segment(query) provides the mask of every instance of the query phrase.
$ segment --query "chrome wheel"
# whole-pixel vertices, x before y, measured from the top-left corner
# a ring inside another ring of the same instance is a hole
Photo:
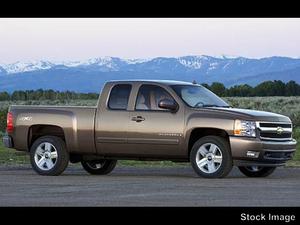
[[[222,153],[218,146],[212,143],[206,143],[202,145],[201,145],[197,152],[196,157],[196,163],[198,167],[202,172],[207,173],[215,173],[220,167],[222,163]]]
[[[102,175],[110,173],[115,167],[117,162],[117,160],[107,159],[100,159],[98,160],[86,161],[82,160],[81,163],[84,169],[89,173],[93,175]]]
[[[262,168],[263,167],[255,166],[246,166],[248,167],[244,167],[251,172],[257,172],[261,170]]]
[[[97,161],[98,162],[86,162],[86,165],[92,169],[97,169],[95,170],[102,168],[104,163],[105,162],[101,162]]]
[[[57,161],[58,155],[56,148],[51,143],[47,142],[43,142],[37,147],[35,151],[34,158],[35,163],[39,169],[46,171],[51,170],[55,165]]]
[[[267,167],[252,165],[254,166],[240,166],[238,167],[241,172],[245,175],[249,177],[264,177],[268,176],[273,173],[276,168],[277,167]]]

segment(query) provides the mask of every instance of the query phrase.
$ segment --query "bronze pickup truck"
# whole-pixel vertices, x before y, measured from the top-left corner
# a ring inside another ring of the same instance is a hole
[[[238,166],[241,172],[250,177],[263,177],[272,173],[276,167],[284,165],[286,161],[292,158],[296,148],[296,142],[292,137],[292,122],[287,116],[267,112],[233,108],[213,93],[200,85],[191,83],[174,81],[136,80],[106,82],[99,98],[97,106],[92,107],[29,106],[11,106],[7,116],[7,133],[2,140],[6,147],[29,152],[32,166],[35,171],[42,175],[58,175],[62,173],[70,162],[74,163],[81,162],[83,168],[91,174],[107,174],[113,170],[118,160],[126,159],[143,160],[170,160],[176,162],[190,162],[196,173],[200,176],[210,178],[216,178],[225,177],[231,170],[234,165]]]

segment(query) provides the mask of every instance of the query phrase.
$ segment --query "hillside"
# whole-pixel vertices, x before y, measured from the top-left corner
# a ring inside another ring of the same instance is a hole
[[[70,90],[80,92],[98,92],[103,83],[108,80],[137,79],[170,79],[187,81],[191,81],[195,80],[201,83],[211,83],[215,81],[222,82],[228,87],[237,84],[246,84],[255,85],[263,81],[276,79],[286,82],[290,80],[294,80],[300,84],[300,59],[289,58],[285,57],[273,57],[257,59],[252,59],[241,57],[234,57],[188,56],[174,58],[160,57],[149,59],[123,59],[115,57],[106,57],[90,59],[85,61],[74,61],[56,62],[44,61],[18,62],[10,64],[0,64],[0,91],[7,91],[11,92],[15,90],[38,89],[38,88],[60,90]]]

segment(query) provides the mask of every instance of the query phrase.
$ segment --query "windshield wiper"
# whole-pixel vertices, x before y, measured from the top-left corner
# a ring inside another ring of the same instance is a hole
[[[217,107],[228,108],[231,106],[227,105],[229,106],[223,106],[211,104],[204,104],[206,105],[202,105],[202,107]]]

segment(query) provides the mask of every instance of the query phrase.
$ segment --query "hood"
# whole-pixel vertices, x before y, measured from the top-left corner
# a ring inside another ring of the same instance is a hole
[[[283,115],[270,112],[254,110],[245,109],[235,108],[225,108],[215,107],[211,107],[209,108],[220,112],[229,113],[236,114],[234,115],[238,118],[236,119],[249,119],[257,121],[279,122],[285,122],[290,123],[291,121],[289,118],[289,117]]]

